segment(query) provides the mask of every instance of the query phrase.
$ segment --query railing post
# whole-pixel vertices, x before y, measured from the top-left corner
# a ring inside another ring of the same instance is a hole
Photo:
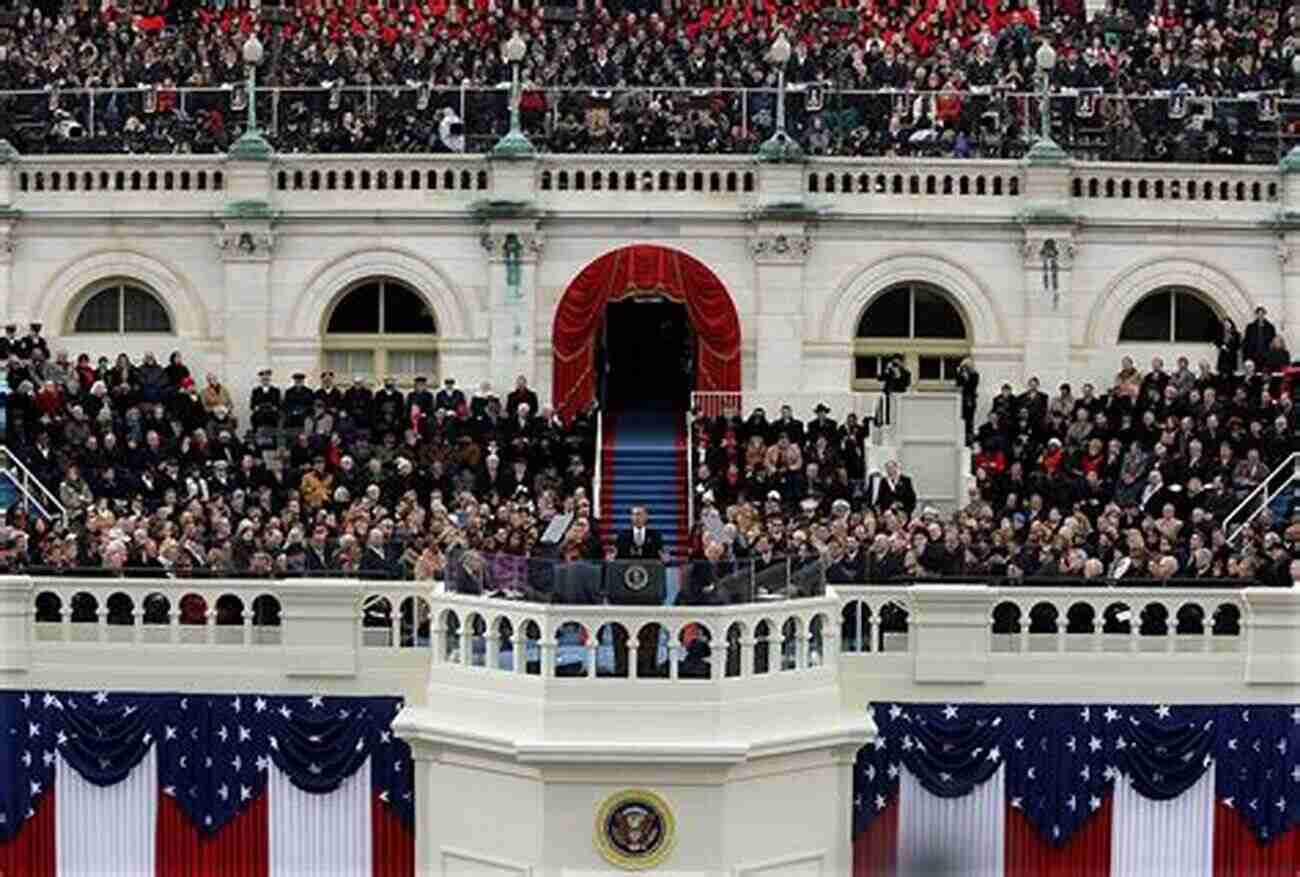
[[[284,670],[288,677],[350,677],[356,675],[358,662],[357,643],[360,628],[359,591],[357,582],[317,579],[284,581],[279,586],[282,609]]]
[[[32,579],[26,577],[6,576],[0,578],[0,674],[26,672],[31,666],[32,631],[34,623],[34,592]]]
[[[1267,685],[1300,685],[1300,588],[1250,588],[1242,592],[1245,603],[1244,623],[1247,648],[1245,678],[1246,684]]]
[[[997,591],[980,585],[916,585],[911,588],[910,625],[914,658],[914,680],[918,683],[981,683],[988,679],[991,630],[990,621],[992,605],[996,605]]]

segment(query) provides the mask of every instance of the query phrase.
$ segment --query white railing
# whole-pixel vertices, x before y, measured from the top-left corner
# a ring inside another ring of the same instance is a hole
[[[433,666],[541,678],[600,680],[616,679],[719,680],[790,671],[810,671],[833,663],[839,606],[836,596],[779,600],[715,607],[609,606],[550,605],[447,594],[433,596]]]
[[[687,543],[686,552],[690,550],[689,544],[695,523],[695,511],[696,507],[695,496],[695,439],[692,428],[694,417],[692,411],[688,410],[684,415],[685,421],[685,441],[687,488],[687,521],[688,531],[685,535]]]
[[[1300,477],[1300,452],[1291,454],[1270,472],[1268,476],[1237,505],[1224,519],[1221,526],[1229,544],[1235,545],[1242,532],[1288,488],[1292,488]]]
[[[691,410],[698,415],[710,417],[725,416],[738,416],[745,419],[757,408],[762,407],[769,422],[778,420],[783,405],[790,405],[794,418],[807,422],[814,418],[816,406],[824,404],[830,409],[829,417],[842,424],[846,415],[852,412],[861,422],[877,414],[880,394],[861,392],[793,393],[740,391],[700,391],[691,394]]]
[[[596,416],[596,429],[595,456],[593,468],[592,495],[592,506],[593,514],[604,518],[602,502],[603,482],[603,410],[598,408]]]
[[[58,497],[49,490],[21,459],[6,446],[0,446],[0,474],[9,479],[19,491],[22,497],[20,501],[33,507],[46,520],[66,520],[67,512]]]

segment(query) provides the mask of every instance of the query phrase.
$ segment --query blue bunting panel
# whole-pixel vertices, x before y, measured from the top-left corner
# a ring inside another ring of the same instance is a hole
[[[112,785],[124,779],[154,745],[158,750],[159,784],[165,794],[175,797],[195,824],[209,832],[216,832],[265,791],[270,766],[275,765],[300,789],[321,795],[334,791],[370,758],[372,790],[410,825],[414,823],[414,773],[408,745],[391,734],[391,723],[403,705],[399,698],[254,695],[206,695],[64,692],[0,692],[0,838],[9,838],[31,814],[35,800],[52,783],[58,755],[87,780],[98,785]]]
[[[1264,843],[1300,823],[1300,706],[1040,705],[1000,705],[881,703],[870,708],[880,736],[860,751],[855,772],[855,831],[862,831],[897,793],[901,769],[907,768],[930,793],[945,797],[965,796],[1005,764],[1008,803],[1021,810],[1042,835],[1056,845],[1063,845],[1102,805],[1114,782],[1125,776],[1139,794],[1158,801],[1177,797],[1194,785],[1211,765],[1216,765],[1216,796],[1241,812]]]

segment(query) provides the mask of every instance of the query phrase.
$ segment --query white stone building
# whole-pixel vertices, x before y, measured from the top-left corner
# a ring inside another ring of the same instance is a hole
[[[289,157],[260,163],[205,157],[18,158],[0,166],[0,307],[7,322],[42,321],[54,346],[76,353],[182,352],[194,373],[220,374],[243,406],[258,367],[271,366],[283,385],[293,371],[399,376],[455,376],[464,387],[489,378],[498,389],[525,374],[546,398],[552,390],[555,309],[576,276],[598,257],[632,244],[650,244],[687,254],[707,266],[724,286],[739,318],[742,389],[765,393],[830,393],[873,388],[874,354],[899,351],[910,357],[920,390],[944,387],[957,358],[971,355],[983,375],[983,400],[1001,383],[1038,375],[1049,389],[1063,380],[1110,382],[1122,355],[1210,358],[1206,325],[1222,315],[1243,323],[1261,303],[1294,346],[1300,342],[1300,233],[1290,221],[1300,193],[1284,169],[1101,165],[1041,166],[1007,162],[832,160],[774,166],[731,157],[554,157],[495,163],[479,157]],[[1058,255],[1043,266],[1047,240]]]

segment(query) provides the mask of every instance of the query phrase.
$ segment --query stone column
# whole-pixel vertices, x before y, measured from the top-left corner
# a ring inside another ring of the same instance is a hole
[[[519,375],[526,376],[530,386],[537,386],[536,364],[537,282],[540,260],[544,246],[544,236],[535,220],[494,220],[489,222],[481,240],[487,256],[487,286],[489,293],[489,330],[488,334],[490,374],[494,389],[504,400]]]
[[[270,344],[272,329],[271,261],[275,243],[275,237],[269,216],[238,217],[227,215],[214,240],[224,267],[224,290],[223,307],[215,310],[212,331],[222,344],[223,381],[229,389],[241,425],[249,423],[248,400],[258,369],[275,366],[277,384],[289,386],[288,374],[295,370],[314,367],[315,362],[271,362]],[[196,382],[202,385],[202,376],[195,376]]]
[[[0,678],[4,678],[4,674],[10,674],[7,678],[13,681],[21,680],[16,674],[28,671],[31,665],[31,633],[34,616],[33,602],[35,594],[30,578],[14,576],[0,577]]]
[[[17,236],[16,231],[19,219],[18,212],[0,206],[0,314],[9,317],[4,322],[17,321],[13,312],[13,264],[15,251],[17,247]],[[46,330],[61,334],[62,326]],[[0,164],[0,177],[6,173],[4,166]]]
[[[1289,350],[1294,351],[1300,349],[1300,222],[1284,221],[1278,233],[1278,255],[1281,278],[1281,285],[1283,305],[1282,313],[1274,315],[1274,319],[1280,319],[1279,331],[1285,339]]]
[[[755,386],[749,389],[764,393],[799,392],[803,387],[804,289],[805,266],[813,244],[808,224],[802,221],[758,221],[751,234],[749,248],[755,263],[755,289],[756,313],[753,323],[757,361]]]
[[[1024,350],[1023,377],[1039,376],[1045,393],[1054,394],[1059,384],[1069,380],[1071,343],[1072,283],[1075,249],[1073,224],[1025,224],[1022,247],[1023,265]]]

